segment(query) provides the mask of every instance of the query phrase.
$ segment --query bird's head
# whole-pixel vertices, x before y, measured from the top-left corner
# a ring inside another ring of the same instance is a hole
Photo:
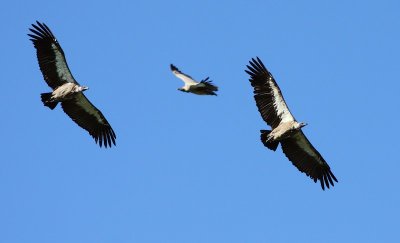
[[[304,122],[300,122],[299,124],[299,128],[301,128],[307,125],[308,125],[308,124]]]
[[[89,89],[89,87],[85,86],[79,86],[78,89],[78,91],[82,92]]]

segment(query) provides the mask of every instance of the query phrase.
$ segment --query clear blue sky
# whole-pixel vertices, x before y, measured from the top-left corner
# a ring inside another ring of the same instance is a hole
[[[0,243],[6,243],[112,243],[189,243],[346,242],[400,242],[399,229],[400,206],[399,177],[399,107],[400,1],[147,1],[45,1],[8,1],[3,3],[0,12],[1,41],[0,74],[2,89],[0,100],[1,113],[0,220]],[[249,60],[258,55],[276,78],[289,106],[297,119],[309,123],[304,132],[329,163],[339,182],[333,189],[324,191],[310,179],[293,167],[279,148],[275,153],[263,147],[259,139],[259,130],[268,128],[257,111],[245,67]],[[110,149],[100,149],[89,135],[70,120],[59,107],[52,112],[41,104],[40,93],[50,91],[39,70],[34,49],[27,35],[29,26],[37,20],[46,22],[61,43],[74,76],[81,84],[91,87],[85,94],[105,115],[117,134],[117,147]],[[220,87],[219,97],[197,96],[177,91],[182,84],[169,70],[170,62],[198,80],[208,76]]]

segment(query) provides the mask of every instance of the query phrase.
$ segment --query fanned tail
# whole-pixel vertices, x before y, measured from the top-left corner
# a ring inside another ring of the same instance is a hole
[[[58,102],[56,101],[51,101],[52,92],[51,94],[51,92],[49,93],[42,93],[41,95],[41,99],[44,105],[48,107],[52,110],[57,106]]]
[[[269,135],[271,132],[271,130],[260,130],[261,134],[261,140],[265,147],[266,147],[274,151],[276,151],[277,148],[279,144],[279,141],[275,141],[271,140],[267,141],[268,137],[268,133]]]
[[[209,77],[206,78],[200,81],[200,83],[204,84],[207,89],[211,95],[218,95],[213,91],[218,91],[218,87],[212,83],[212,80],[209,80]]]

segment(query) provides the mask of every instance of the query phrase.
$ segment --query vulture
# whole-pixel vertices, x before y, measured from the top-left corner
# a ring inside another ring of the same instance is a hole
[[[178,88],[178,90],[185,92],[192,93],[199,95],[218,95],[214,92],[218,91],[218,87],[212,84],[212,82],[208,77],[198,82],[188,75],[187,75],[180,71],[177,67],[172,64],[171,63],[170,68],[174,75],[180,79],[185,83],[183,87],[182,88]]]
[[[116,136],[111,126],[99,109],[94,106],[83,93],[88,87],[80,85],[74,78],[69,68],[63,51],[59,43],[47,25],[36,21],[36,25],[32,23],[32,28],[29,28],[30,32],[28,35],[31,39],[35,48],[40,69],[47,84],[54,91],[47,93],[41,93],[41,99],[43,104],[52,110],[60,103],[63,110],[71,119],[90,134],[100,146],[110,147],[115,144]]]
[[[280,143],[283,152],[298,170],[304,173],[316,182],[319,180],[323,190],[327,187],[334,186],[334,181],[338,182],[327,163],[321,155],[313,146],[301,130],[307,124],[303,122],[297,122],[291,113],[282,95],[281,91],[271,73],[265,67],[261,60],[258,57],[250,61],[245,72],[251,76],[249,80],[254,90],[254,98],[259,111],[263,119],[273,130],[261,130],[261,142],[269,149],[275,151]]]

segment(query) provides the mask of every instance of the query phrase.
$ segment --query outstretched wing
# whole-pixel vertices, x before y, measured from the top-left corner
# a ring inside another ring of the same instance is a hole
[[[314,182],[320,181],[322,189],[325,190],[325,184],[328,189],[330,185],[334,186],[334,181],[339,182],[331,171],[329,166],[318,151],[312,145],[301,130],[294,134],[289,138],[282,141],[281,142],[282,149],[287,158],[302,172],[314,180]]]
[[[81,127],[89,132],[89,133],[95,140],[97,144],[98,142],[101,148],[104,143],[105,148],[110,147],[115,143],[116,136],[111,126],[101,112],[88,100],[84,94],[80,92],[73,99],[62,102],[61,104],[64,111],[71,119]]]
[[[251,58],[253,59],[249,62],[251,66],[247,65],[248,70],[244,70],[251,76],[249,80],[254,88],[254,97],[259,111],[261,115],[265,122],[273,128],[275,128],[282,122],[287,122],[295,120],[288,108],[279,88],[271,73],[267,70],[261,61],[257,56],[257,59]]]
[[[37,56],[40,68],[44,78],[47,83],[53,90],[62,85],[68,82],[78,84],[75,80],[70,71],[67,64],[64,53],[60,45],[55,37],[51,31],[46,24],[37,21],[36,24],[32,24],[32,28],[30,28],[31,34],[27,34],[32,38],[30,40],[32,41],[37,51]]]
[[[170,64],[170,68],[174,75],[180,79],[187,85],[193,85],[198,84],[192,77],[180,71],[177,67],[172,64]]]

